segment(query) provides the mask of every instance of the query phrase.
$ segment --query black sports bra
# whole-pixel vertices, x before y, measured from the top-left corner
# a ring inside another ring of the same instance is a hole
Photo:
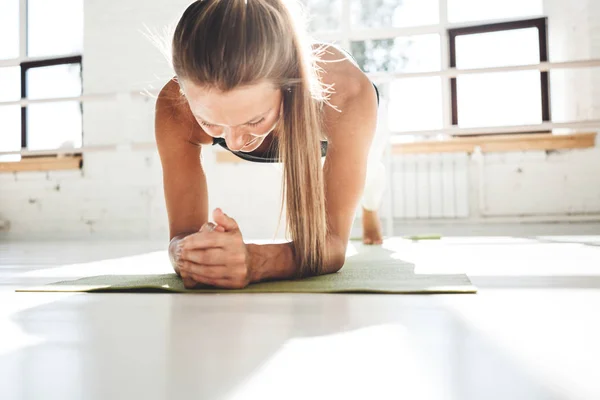
[[[275,163],[279,162],[278,153],[277,139],[274,138],[270,147],[264,155],[258,156],[243,152],[230,150],[227,146],[224,138],[213,138],[213,146],[218,144],[218,145],[234,154],[238,157],[247,161],[267,163]],[[326,141],[321,141],[321,156],[325,157],[327,152],[328,142]],[[377,96],[377,104],[379,105],[380,98],[379,91],[376,85],[373,83]],[[355,65],[359,66],[353,56],[346,50],[342,49],[354,60]]]

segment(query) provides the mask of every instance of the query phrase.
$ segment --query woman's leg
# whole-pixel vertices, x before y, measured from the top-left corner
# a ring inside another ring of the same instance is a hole
[[[381,205],[386,186],[386,174],[384,162],[382,162],[385,150],[389,142],[388,131],[386,128],[387,120],[385,113],[386,108],[382,101],[379,109],[377,129],[369,152],[365,186],[361,203],[362,207],[363,237],[364,244],[382,244],[383,235],[378,211]]]

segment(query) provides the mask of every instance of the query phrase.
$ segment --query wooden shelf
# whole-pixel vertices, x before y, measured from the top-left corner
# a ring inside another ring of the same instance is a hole
[[[81,154],[76,156],[32,157],[23,157],[19,162],[0,162],[0,172],[44,171],[65,170],[81,169],[82,159]]]
[[[448,140],[425,141],[410,143],[393,144],[392,149],[393,154],[419,154],[460,152],[473,153],[478,147],[483,153],[498,152],[525,151],[545,151],[567,149],[573,149],[590,148],[595,146],[596,133],[582,133],[561,135],[560,134],[516,134],[453,138]]]

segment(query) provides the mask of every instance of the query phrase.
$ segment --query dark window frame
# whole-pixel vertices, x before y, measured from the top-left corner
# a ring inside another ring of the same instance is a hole
[[[82,55],[77,56],[63,57],[57,57],[40,60],[22,62],[20,65],[21,71],[21,99],[26,100],[27,98],[27,78],[26,80],[27,71],[34,68],[53,66],[68,64],[79,64],[81,69],[82,88],[83,90],[83,72]],[[28,136],[27,125],[27,106],[21,106],[21,149],[27,149]],[[80,101],[80,109],[82,105]]]
[[[478,34],[530,28],[537,28],[539,37],[539,50],[540,62],[548,62],[548,17],[543,18],[539,18],[506,22],[471,26],[458,28],[448,29],[449,47],[449,64],[450,68],[456,68],[456,37],[462,35]],[[551,122],[550,96],[549,87],[549,72],[540,70],[542,119],[543,122]],[[458,126],[458,113],[457,78],[455,77],[450,80],[451,96],[451,104],[452,126]]]

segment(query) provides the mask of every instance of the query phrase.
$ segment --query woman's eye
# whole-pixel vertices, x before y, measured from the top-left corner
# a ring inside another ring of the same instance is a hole
[[[264,120],[264,118],[254,123],[248,123],[249,126],[256,126],[263,122]]]
[[[200,124],[205,127],[210,128],[214,127],[214,125],[205,123],[206,122],[200,121]]]

